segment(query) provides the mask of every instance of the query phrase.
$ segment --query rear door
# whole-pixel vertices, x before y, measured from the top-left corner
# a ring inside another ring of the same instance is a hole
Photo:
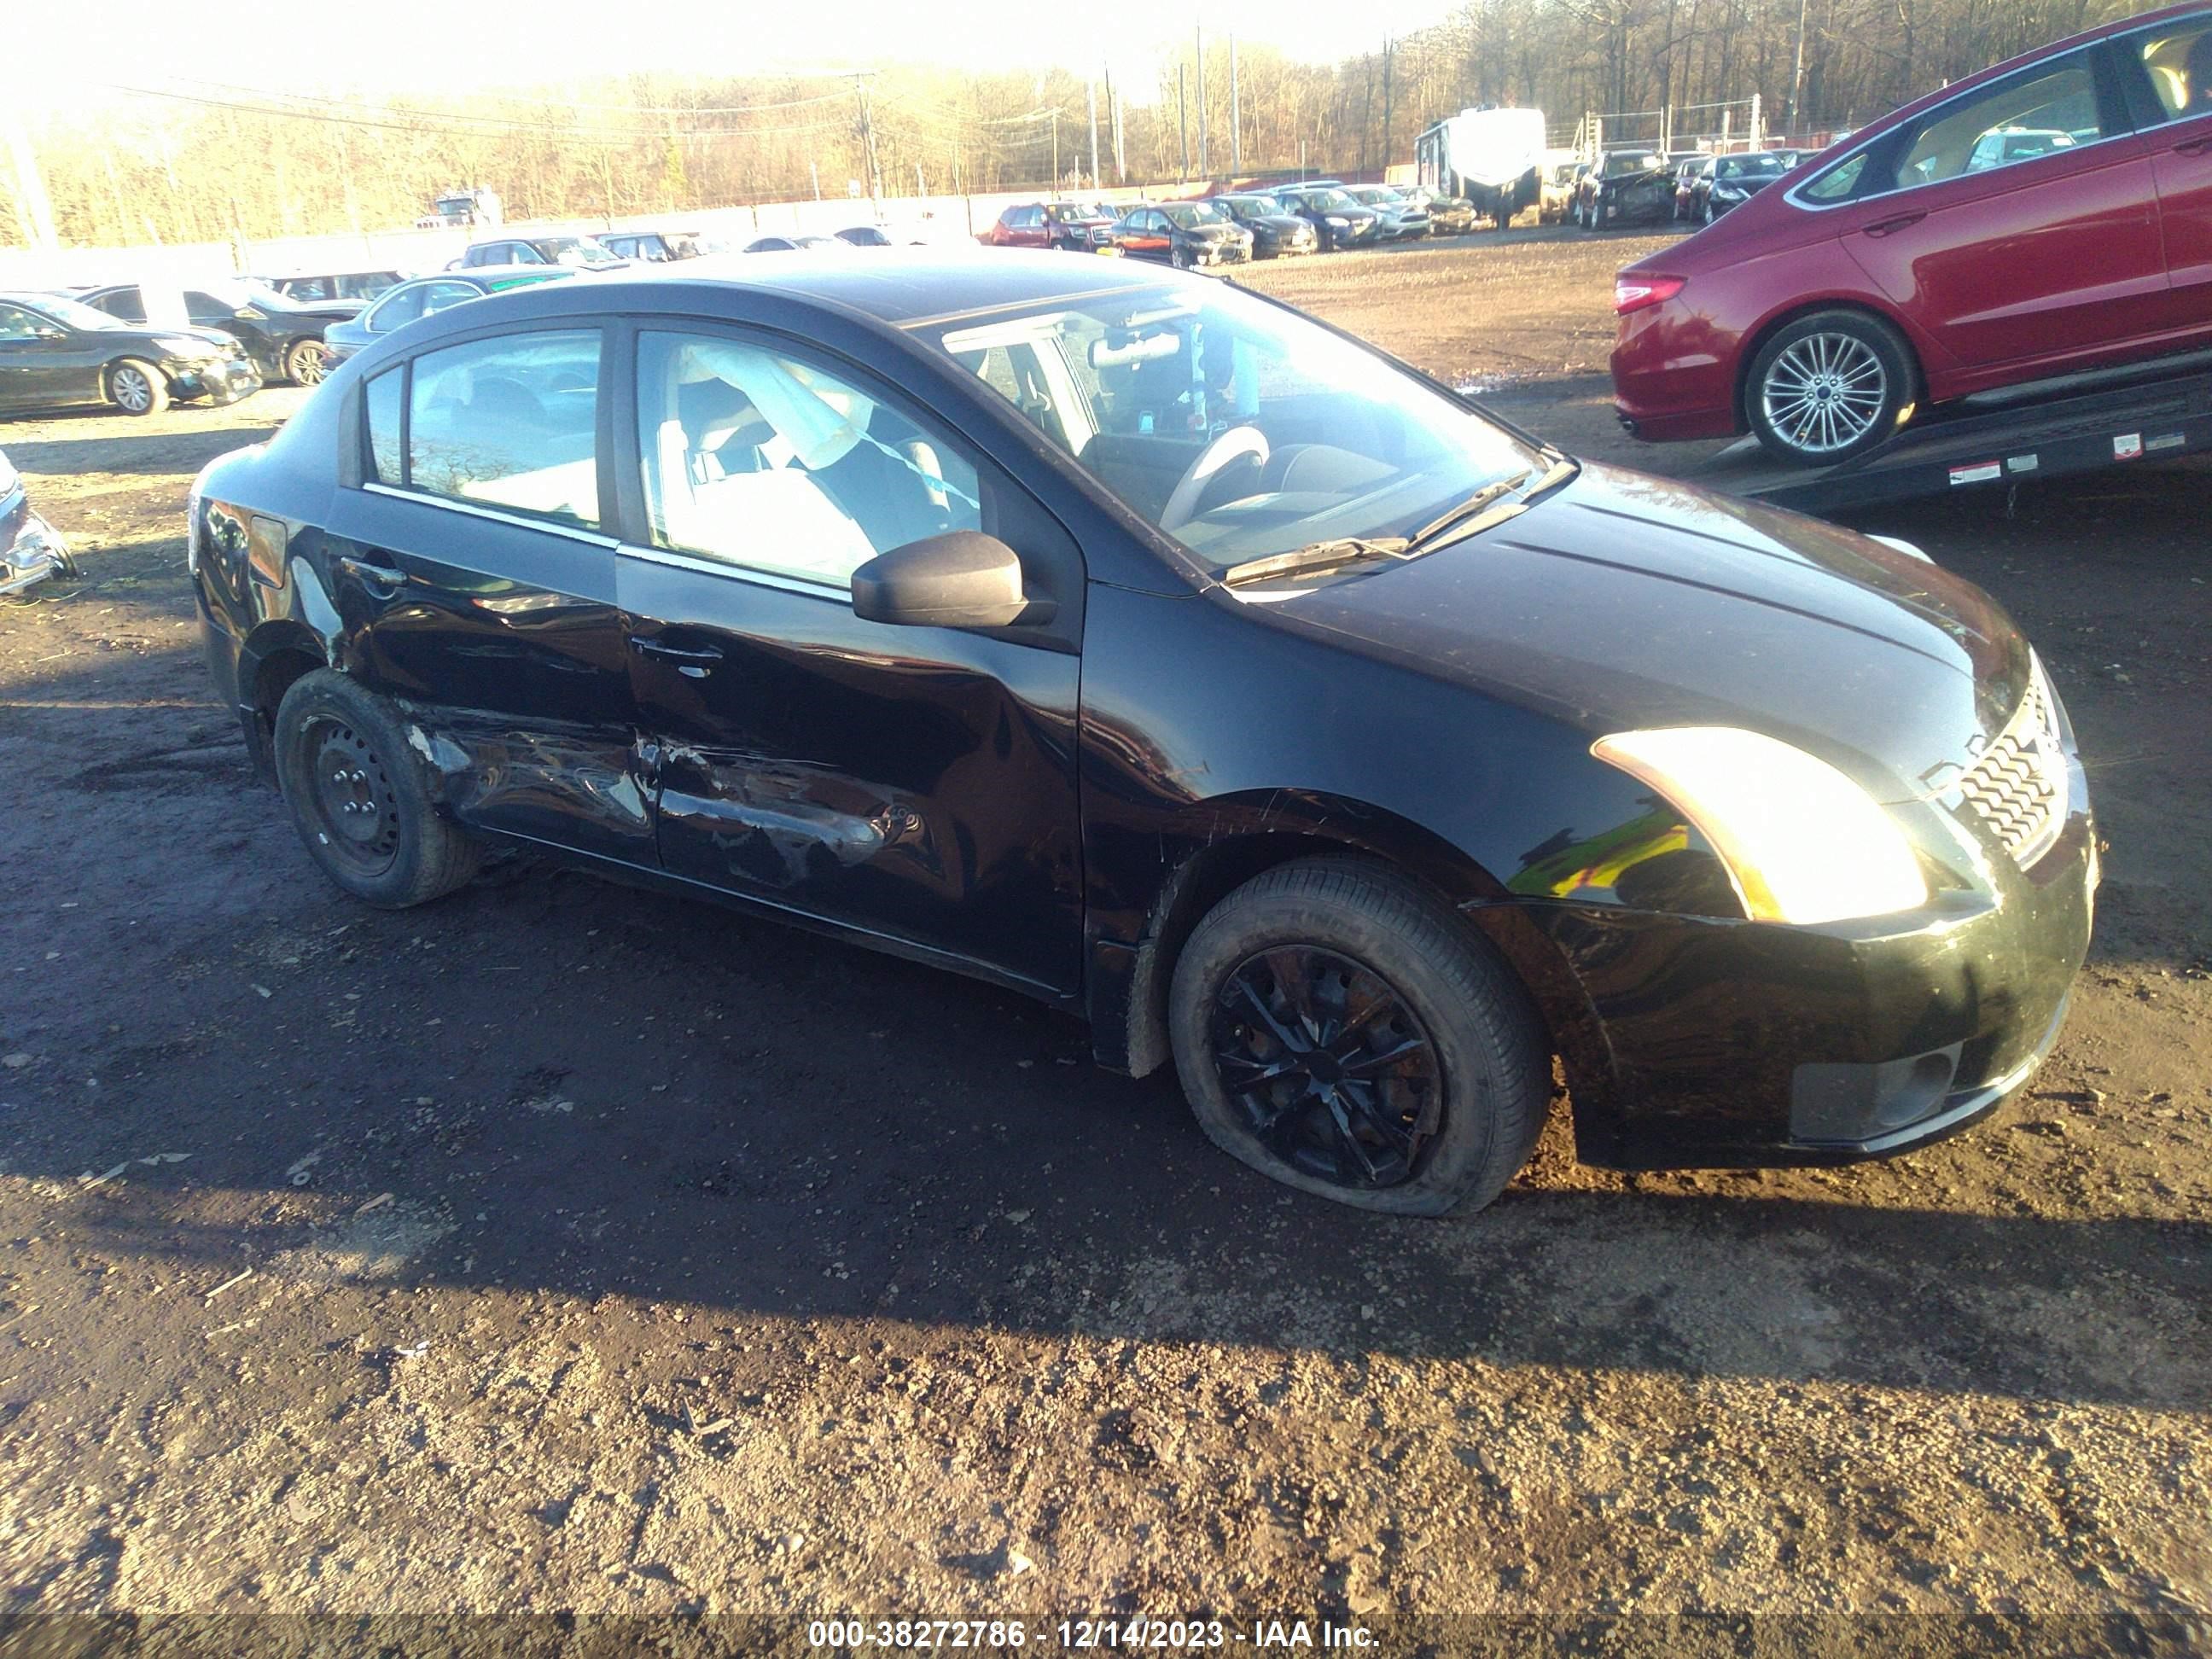
[[[380,374],[362,387],[368,443],[360,485],[335,491],[327,563],[333,597],[355,654],[350,672],[401,705],[422,734],[421,746],[445,775],[447,802],[462,822],[648,867],[654,862],[649,814],[638,775],[625,640],[615,604],[615,538],[606,531],[601,330],[565,324],[490,334],[424,352]]]
[[[2166,307],[2166,281],[2148,140],[2132,132],[2119,90],[2099,52],[2087,47],[2029,67],[1933,108],[1892,140],[1893,189],[1838,210],[1842,245],[1881,289],[1962,367],[1972,368],[2093,350],[2155,332]]]
[[[2167,317],[2175,329],[2212,334],[2212,15],[2201,14],[2121,37],[2112,43],[2119,72],[2125,77],[2149,147],[2158,196],[2164,254],[2172,290]]]
[[[860,369],[777,336],[702,324],[641,328],[635,337],[637,427],[643,494],[617,576],[640,723],[656,759],[659,855],[670,873],[1052,994],[1073,994],[1080,981],[1081,915],[1075,738],[1083,564],[1072,540],[1032,498],[944,424]],[[1060,602],[1053,629],[976,632],[863,622],[851,607],[850,574],[878,552],[951,529],[981,529],[1017,549],[1037,591]]]

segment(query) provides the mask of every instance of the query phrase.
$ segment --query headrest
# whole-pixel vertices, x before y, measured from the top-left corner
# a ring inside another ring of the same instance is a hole
[[[678,416],[694,451],[714,453],[736,438],[752,448],[763,445],[775,436],[772,428],[742,390],[719,377],[682,385],[678,391]]]

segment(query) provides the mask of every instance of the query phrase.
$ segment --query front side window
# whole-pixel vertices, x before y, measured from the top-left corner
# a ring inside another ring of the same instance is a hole
[[[129,286],[101,296],[91,302],[100,311],[123,321],[142,323],[147,320],[147,316],[139,289]]]
[[[1909,187],[2002,168],[2103,137],[2094,76],[2087,55],[2075,54],[2025,78],[2016,78],[1973,93],[1924,117],[1908,143],[1896,175],[1899,187]]]
[[[39,319],[28,312],[12,305],[0,303],[0,340],[28,341],[40,337],[42,331]]]
[[[933,326],[933,343],[1000,395],[1129,508],[1217,568],[1334,538],[1409,535],[1489,484],[1543,468],[1537,453],[1431,384],[1292,312],[1211,283],[1196,293],[1180,286],[1135,287],[1039,307],[1024,314]]]
[[[419,318],[422,313],[428,284],[414,284],[398,290],[376,304],[365,320],[365,327],[371,332],[388,331]]]
[[[944,532],[984,527],[977,471],[958,446],[819,365],[726,337],[647,331],[638,336],[639,426],[647,507],[655,545],[848,592],[853,570],[883,551]]]
[[[2151,31],[2134,38],[2132,45],[2148,76],[2165,120],[2171,121],[2212,114],[2212,21],[2197,16],[2163,30]]]
[[[426,493],[585,526],[599,523],[596,450],[599,335],[596,329],[505,335],[423,354],[412,361],[407,447],[407,487]]]

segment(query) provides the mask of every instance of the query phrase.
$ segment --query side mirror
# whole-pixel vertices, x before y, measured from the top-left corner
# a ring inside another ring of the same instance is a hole
[[[994,538],[973,532],[957,531],[929,537],[893,549],[858,567],[852,577],[853,609],[860,618],[890,624],[960,628],[998,628],[1017,623],[1038,624],[1049,621],[1056,608],[1049,599],[1033,599],[1024,592],[1020,559],[1012,548]]]

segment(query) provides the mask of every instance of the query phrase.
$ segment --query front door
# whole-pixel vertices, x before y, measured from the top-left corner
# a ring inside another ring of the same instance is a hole
[[[641,544],[623,546],[618,577],[640,724],[657,759],[659,854],[669,872],[1050,994],[1073,994],[1080,981],[1081,916],[1075,746],[1082,562],[1071,539],[1012,481],[888,387],[774,336],[644,330],[636,336],[637,422],[645,492]],[[1059,639],[879,624],[854,615],[850,574],[878,552],[951,529],[981,529],[1009,542],[1066,600]]]
[[[615,538],[601,531],[603,482],[598,445],[601,333],[596,327],[509,331],[424,353],[377,376],[363,387],[370,450],[363,486],[335,491],[326,563],[353,673],[401,706],[421,735],[419,747],[443,775],[446,801],[462,822],[648,867],[655,864],[648,805],[638,769],[624,633],[616,606]]]
[[[94,333],[68,331],[24,307],[0,301],[0,408],[27,410],[95,399],[100,395],[100,369],[105,356]]]
[[[2095,52],[2086,50],[2033,67],[1929,112],[1899,142],[1893,189],[1838,211],[1844,246],[1881,289],[1966,369],[2091,350],[2156,331],[2167,301],[2154,181],[2145,140],[2130,131],[2116,88],[2101,84]]]

